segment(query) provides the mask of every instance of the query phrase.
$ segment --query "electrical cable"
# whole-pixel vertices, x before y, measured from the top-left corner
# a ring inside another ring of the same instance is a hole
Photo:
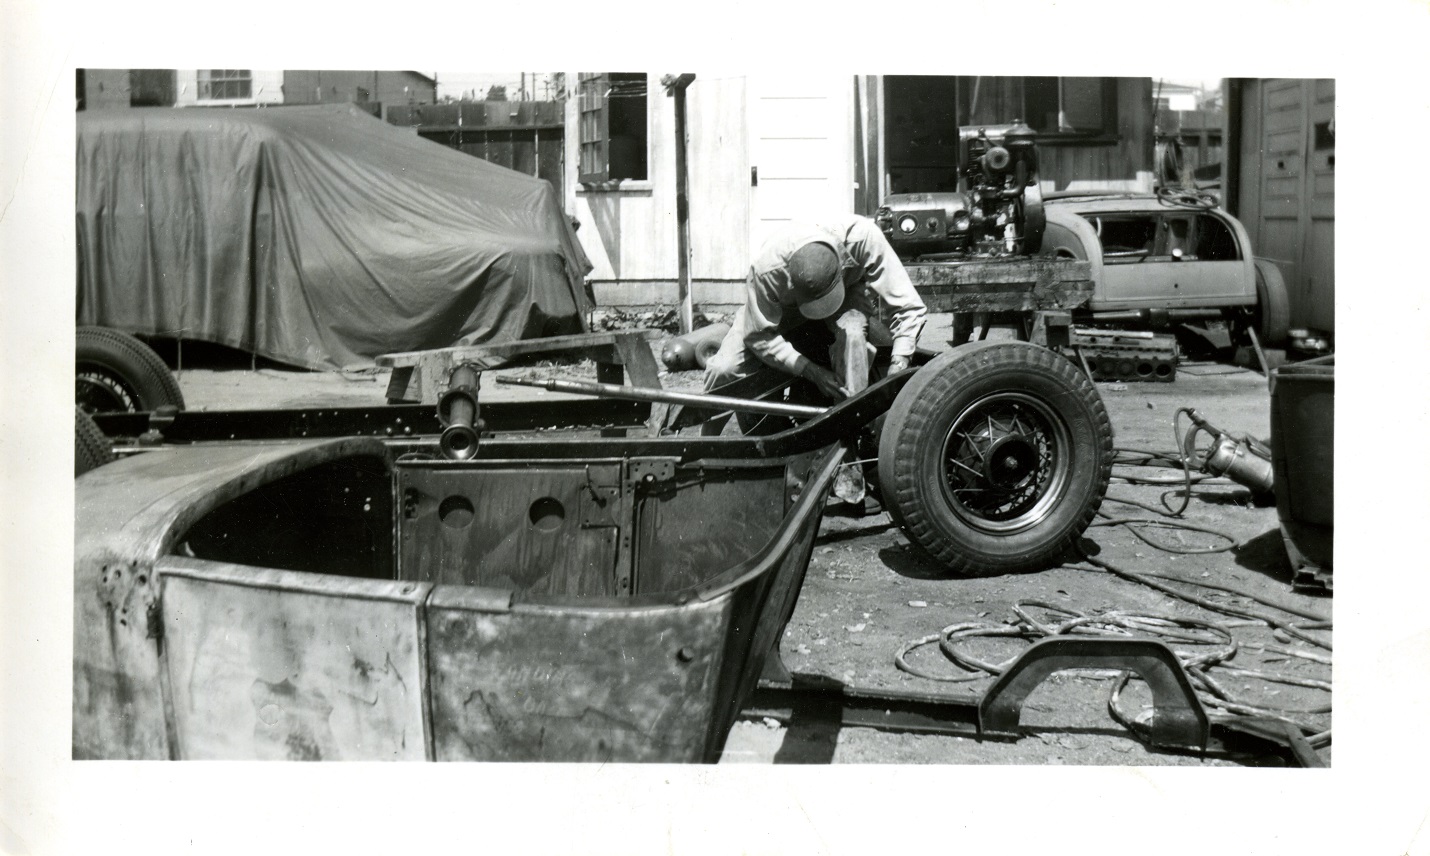
[[[1131,571],[1084,553],[1083,560],[1093,567],[1065,566],[1070,569],[1107,572],[1232,619],[1228,621],[1208,621],[1180,616],[1110,610],[1091,614],[1040,601],[1022,600],[1011,605],[1015,618],[1003,624],[960,622],[905,643],[895,654],[895,667],[907,673],[939,682],[967,682],[1002,674],[1018,657],[995,663],[969,653],[961,643],[974,638],[997,637],[1033,640],[1059,635],[1085,635],[1157,638],[1168,644],[1202,646],[1200,653],[1175,652],[1204,705],[1230,715],[1261,717],[1290,725],[1313,749],[1330,745],[1331,732],[1303,719],[1331,712],[1330,703],[1301,709],[1279,708],[1240,700],[1210,673],[1214,668],[1227,676],[1330,692],[1330,681],[1227,665],[1240,647],[1330,666],[1330,656],[1271,645],[1239,645],[1230,629],[1235,626],[1261,626],[1329,651],[1332,645],[1307,631],[1333,629],[1330,616],[1260,597],[1236,587],[1162,574]],[[1176,452],[1123,448],[1115,449],[1113,466],[1179,468],[1180,478],[1170,479],[1121,474],[1116,477],[1131,485],[1179,485],[1181,490],[1161,493],[1161,508],[1132,499],[1107,495],[1104,500],[1152,511],[1158,518],[1117,517],[1099,510],[1092,526],[1123,526],[1137,538],[1161,551],[1182,554],[1216,553],[1239,548],[1243,542],[1228,533],[1180,519],[1190,505],[1194,486],[1234,484],[1228,480],[1191,470],[1204,465],[1204,455],[1196,449],[1196,439],[1204,429],[1195,421],[1184,437],[1179,420],[1193,410],[1180,407],[1172,417]],[[1143,532],[1146,527],[1203,533],[1227,541],[1225,546],[1187,547],[1159,542]],[[1296,622],[1253,609],[1217,603],[1160,581],[1189,585],[1224,592],[1301,619]],[[1112,718],[1138,736],[1146,729],[1119,707],[1119,699],[1133,673],[1121,671],[1108,697],[1108,708]],[[960,673],[937,673],[910,663],[913,651],[935,644]],[[1182,495],[1179,507],[1167,500],[1174,492]],[[1033,609],[1053,614],[1039,617]]]
[[[1149,545],[1165,552],[1189,555],[1224,552],[1239,547],[1240,543],[1237,539],[1219,530],[1182,522],[1149,518],[1113,518],[1099,511],[1098,516],[1105,519],[1092,522],[1091,526],[1101,526],[1122,525],[1132,534]],[[1203,533],[1226,539],[1229,543],[1224,546],[1196,547],[1179,547],[1154,540],[1140,531],[1141,526],[1154,527]]]
[[[1144,585],[1209,610],[1242,618],[1258,620],[1275,629],[1279,629],[1306,642],[1328,650],[1332,647],[1330,643],[1309,635],[1296,625],[1265,614],[1225,604],[1218,604],[1163,584],[1148,575],[1127,570],[1084,553],[1083,560],[1124,579]],[[1075,564],[1066,567],[1077,569]]]
[[[1197,653],[1173,649],[1185,672],[1194,683],[1205,706],[1237,716],[1254,716],[1290,724],[1314,747],[1329,745],[1331,734],[1303,717],[1331,713],[1330,704],[1290,709],[1252,703],[1237,698],[1210,673],[1213,667],[1228,675],[1329,692],[1332,687],[1328,681],[1226,665],[1241,647],[1228,627],[1218,622],[1173,615],[1110,610],[1098,613],[1084,613],[1068,607],[1034,600],[1020,600],[1011,605],[1016,619],[1003,624],[960,622],[904,644],[895,655],[896,666],[906,673],[944,683],[966,682],[1000,675],[1017,660],[1016,656],[999,663],[990,662],[959,647],[969,639],[995,637],[1034,640],[1061,635],[1088,635],[1159,639],[1170,645],[1199,646],[1204,650]],[[960,674],[941,674],[913,665],[907,658],[915,649],[937,643],[946,659],[962,670]],[[1121,670],[1108,696],[1109,715],[1135,735],[1142,736],[1142,724],[1118,705],[1122,693],[1133,673]],[[1039,617],[1033,613],[1034,608],[1052,614]]]

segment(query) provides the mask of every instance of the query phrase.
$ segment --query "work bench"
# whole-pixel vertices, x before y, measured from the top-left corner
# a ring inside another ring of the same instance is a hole
[[[452,369],[465,364],[481,370],[497,368],[519,357],[560,355],[593,360],[596,365],[597,380],[602,383],[623,384],[628,377],[630,386],[660,389],[659,371],[648,342],[663,337],[663,331],[652,329],[594,332],[483,345],[476,345],[387,354],[375,358],[376,365],[392,369],[386,396],[389,403],[408,402],[434,404],[445,390]]]

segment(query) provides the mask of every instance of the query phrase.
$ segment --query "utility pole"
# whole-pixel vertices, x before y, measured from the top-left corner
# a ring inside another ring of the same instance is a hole
[[[678,288],[680,327],[683,334],[693,330],[693,303],[691,289],[689,209],[688,192],[688,172],[686,154],[687,144],[685,91],[695,78],[694,74],[665,75],[661,81],[667,92],[668,97],[674,97],[676,149],[676,207],[678,230]]]

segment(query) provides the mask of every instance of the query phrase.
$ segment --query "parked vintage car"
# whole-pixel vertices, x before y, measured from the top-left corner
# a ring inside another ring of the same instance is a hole
[[[1115,322],[1163,326],[1169,323],[1225,319],[1237,330],[1254,329],[1263,345],[1280,346],[1287,338],[1289,311],[1285,282],[1274,260],[1255,258],[1246,229],[1209,194],[1165,189],[1159,193],[1067,192],[1048,194],[1045,200],[1046,223],[1042,249],[1059,257],[1090,261],[1096,288],[1090,301],[1079,313],[1082,321]]]
[[[420,138],[348,104],[279,106],[257,110],[144,108],[114,111],[81,111],[76,118],[76,323],[81,327],[220,344],[294,366],[323,370],[370,368],[380,354],[471,344],[490,344],[582,332],[591,303],[583,281],[591,266],[551,184]],[[91,378],[89,407],[150,407],[171,403],[125,391],[96,374]],[[86,343],[82,332],[77,362],[113,367],[114,360],[134,361],[134,348],[110,335]]]

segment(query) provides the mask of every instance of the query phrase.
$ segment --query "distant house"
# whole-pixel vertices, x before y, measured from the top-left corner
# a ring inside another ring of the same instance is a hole
[[[285,70],[283,76],[284,104],[347,102],[360,104],[374,102],[389,106],[424,104],[433,104],[436,100],[436,79],[417,71],[381,71]]]
[[[1042,183],[1046,190],[1090,187],[1151,190],[1153,171],[1152,82],[1150,78],[855,76],[806,74],[773,76],[698,75],[687,91],[688,157],[693,294],[696,304],[738,304],[752,251],[781,221],[852,211],[870,216],[888,193],[954,189],[959,127],[1004,124],[1020,118],[1038,131]],[[673,104],[661,86],[659,73],[568,73],[575,86],[566,103],[566,204],[582,225],[578,234],[597,269],[590,275],[598,302],[612,304],[674,303],[678,269]]]
[[[396,70],[349,70],[327,71],[236,69],[80,69],[77,74],[77,97],[80,109],[104,109],[145,106],[247,106],[320,103],[429,104],[436,102],[436,79],[420,72]]]

